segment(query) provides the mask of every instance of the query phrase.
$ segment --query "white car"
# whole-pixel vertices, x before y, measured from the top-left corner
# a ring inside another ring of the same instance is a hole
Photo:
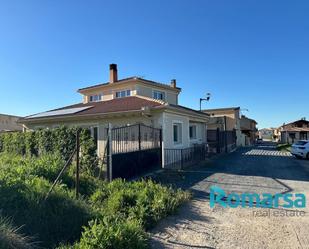
[[[309,140],[301,140],[293,144],[291,150],[291,154],[298,158],[305,158],[309,159]]]

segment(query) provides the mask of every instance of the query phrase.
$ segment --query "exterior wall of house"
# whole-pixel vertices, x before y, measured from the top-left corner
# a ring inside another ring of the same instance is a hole
[[[164,148],[185,148],[190,146],[189,139],[189,132],[188,134],[189,128],[189,118],[185,116],[181,116],[173,114],[165,113],[163,115],[163,144]],[[181,124],[181,143],[177,144],[174,143],[173,138],[173,124],[175,124],[177,123]]]
[[[11,131],[22,131],[22,125],[16,123],[18,122],[19,117],[8,115],[0,114],[0,132]]]
[[[192,146],[195,144],[206,143],[207,139],[206,134],[206,123],[200,122],[190,121],[190,117],[175,114],[167,113],[163,113],[163,143],[164,148],[168,149],[181,148],[187,148]],[[173,125],[175,124],[181,124],[181,143],[174,143]],[[196,139],[190,139],[189,130],[190,125],[196,125]]]
[[[208,129],[212,130],[216,130],[218,127],[220,130],[224,130],[231,131],[235,129],[235,127],[237,127],[236,119],[229,117],[225,116],[225,119],[224,116],[219,116],[221,117],[210,117],[210,119],[208,125]]]
[[[236,145],[237,147],[245,145],[244,140],[242,136],[240,125],[240,109],[238,108],[230,108],[232,109],[207,110],[203,111],[210,115],[210,120],[214,117],[222,117],[226,116],[227,118],[227,125],[226,130],[231,130],[235,129],[236,133]],[[211,129],[219,127],[224,127],[221,123],[221,125],[210,124],[212,123],[211,120],[209,126],[208,124],[208,129]]]
[[[255,140],[257,136],[257,132],[256,125],[257,123],[252,119],[245,117],[247,116],[242,115],[240,121],[240,125],[242,133],[246,136],[245,143],[245,145],[250,145],[254,144]]]
[[[136,81],[132,81],[121,85],[111,83],[100,88],[86,90],[83,96],[83,103],[88,103],[91,95],[102,94],[103,94],[103,101],[110,100],[116,98],[115,95],[117,91],[124,90],[131,90],[131,96],[139,95],[151,98],[153,98],[153,91],[160,91],[165,93],[165,101],[171,104],[177,104],[178,102],[178,93],[175,92],[164,88],[156,87],[151,85],[147,86]]]
[[[273,140],[274,133],[274,129],[270,129],[264,128],[266,129],[262,129],[258,131],[259,135],[259,138],[269,140]]]
[[[284,131],[282,132],[281,133],[281,137],[280,142],[283,143],[287,143],[291,144],[300,140],[306,139],[306,136],[308,141],[309,137],[309,132],[303,132],[301,136],[300,132],[294,131],[290,131],[288,132]]]
[[[289,143],[291,144],[299,140],[304,140],[302,139],[308,140],[309,138],[309,123],[306,119],[303,119],[296,121],[282,126],[277,129],[277,133],[281,137],[279,138],[281,143]]]
[[[131,90],[131,96],[133,96],[137,95],[137,87],[136,82],[132,82],[130,83],[119,85],[113,85],[113,83],[110,84],[110,85],[102,87],[103,88],[93,89],[89,89],[83,96],[83,103],[88,103],[90,100],[90,96],[93,95],[99,94],[103,94],[103,101],[110,100],[114,99],[115,97],[116,92],[122,90]]]
[[[191,126],[195,126],[196,128],[196,138],[192,138],[192,140],[189,136],[189,141],[190,147],[194,145],[195,144],[199,144],[208,142],[207,141],[207,127],[205,123],[204,123],[189,121],[189,127]]]

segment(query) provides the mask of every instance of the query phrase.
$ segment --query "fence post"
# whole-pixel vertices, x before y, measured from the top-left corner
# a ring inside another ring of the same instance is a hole
[[[80,129],[77,129],[76,136],[76,182],[75,186],[76,194],[76,199],[80,198],[79,197],[79,176],[80,160],[80,154],[79,156],[80,152]]]
[[[139,147],[139,151],[141,151],[141,125],[139,122],[138,127],[138,137]]]
[[[162,139],[162,130],[161,128],[159,133],[160,139],[160,159],[161,167],[163,168],[164,167],[163,164],[163,154]]]
[[[219,128],[217,128],[216,133],[217,147],[217,153],[220,153],[221,141],[220,136],[220,132]]]
[[[179,169],[183,169],[183,149],[180,149],[181,161],[181,168]]]
[[[108,148],[107,146],[108,150],[108,161],[107,165],[108,163],[107,169],[108,167],[108,174],[109,172],[108,177],[109,181],[111,182],[113,178],[113,174],[112,159],[112,143],[113,145],[112,136],[112,126],[110,122],[108,125]]]

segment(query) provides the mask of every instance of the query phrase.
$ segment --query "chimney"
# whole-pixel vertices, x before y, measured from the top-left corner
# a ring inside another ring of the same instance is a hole
[[[176,79],[172,79],[170,85],[171,87],[176,88]]]
[[[117,64],[110,64],[110,83],[114,83],[114,82],[118,81],[118,75],[117,68]]]

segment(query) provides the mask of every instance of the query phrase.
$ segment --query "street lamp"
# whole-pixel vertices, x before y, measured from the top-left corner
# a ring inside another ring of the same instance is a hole
[[[250,111],[246,108],[241,108],[243,109],[240,109],[241,114],[243,115],[243,111],[249,112]]]
[[[202,101],[209,101],[210,99],[211,94],[209,93],[207,93],[206,96],[206,98],[200,98],[200,110],[201,112],[201,107]]]

